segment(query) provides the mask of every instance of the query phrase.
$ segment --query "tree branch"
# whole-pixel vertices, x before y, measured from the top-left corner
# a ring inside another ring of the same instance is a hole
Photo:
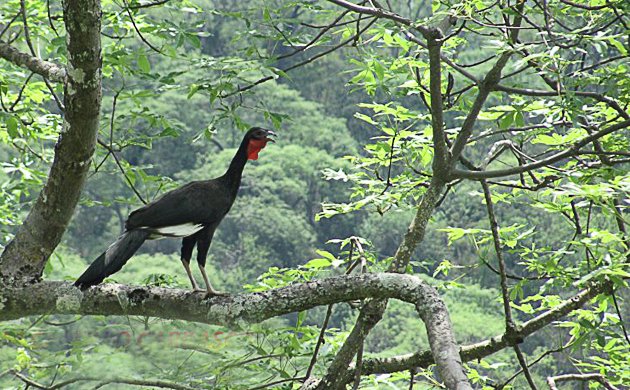
[[[362,14],[371,15],[380,18],[389,19],[401,24],[412,27],[418,31],[426,37],[432,36],[432,29],[416,24],[411,20],[389,11],[380,8],[368,7],[355,4],[345,0],[327,0],[330,2],[357,13]]]
[[[441,72],[441,40],[431,38],[428,42],[430,80],[431,112],[433,135],[433,143],[435,156],[432,163],[432,167],[434,174],[443,178],[447,177],[449,169],[449,158],[444,129],[443,106],[443,98],[441,88],[442,79]]]
[[[194,390],[195,388],[177,383],[168,381],[158,380],[146,380],[127,378],[115,378],[105,379],[102,377],[80,377],[74,378],[48,386],[40,383],[14,370],[10,372],[28,386],[44,390],[55,390],[60,389],[78,382],[98,382],[94,387],[95,390],[110,384],[125,384],[135,386],[139,386],[163,388],[167,388],[177,390]]]
[[[556,382],[571,381],[578,381],[587,382],[594,381],[599,383],[603,385],[606,389],[611,390],[618,390],[618,388],[609,383],[603,375],[598,373],[587,373],[585,374],[567,374],[555,376],[547,377],[547,382],[549,386],[550,390],[559,390],[556,386]]]
[[[508,332],[474,344],[463,346],[460,351],[461,358],[464,362],[481,359],[505,348],[519,344],[528,336],[556,321],[584,305],[591,299],[599,294],[610,290],[611,286],[607,283],[600,283],[587,288],[553,308],[516,327],[513,332]],[[434,363],[430,351],[422,351],[417,353],[387,358],[364,359],[363,366],[364,375],[375,374],[382,374],[408,370],[414,368],[426,368]]]
[[[381,274],[363,274],[356,276],[339,276],[289,286],[264,292],[207,298],[202,294],[195,294],[187,290],[152,287],[139,287],[111,284],[100,285],[83,292],[66,282],[44,282],[19,288],[11,287],[0,290],[0,320],[10,320],[43,313],[98,315],[135,315],[174,319],[226,326],[260,322],[269,318],[332,303],[377,297],[398,299],[414,304],[419,315],[425,323],[431,347],[443,379],[449,387],[455,388],[462,380],[458,373],[464,374],[446,308],[435,289],[418,278],[409,275],[385,273]]]
[[[56,82],[65,83],[66,79],[66,72],[65,68],[53,63],[20,51],[4,41],[0,41],[0,57],[20,67],[26,68],[37,74],[38,74],[49,80]]]
[[[592,142],[614,132],[630,127],[630,120],[624,120],[592,134],[573,144],[564,150],[538,161],[516,167],[497,170],[485,171],[478,171],[454,169],[451,173],[452,178],[462,178],[474,180],[478,180],[508,176],[531,171],[535,169],[547,166],[579,153],[579,149]]]
[[[479,88],[477,96],[472,106],[461,127],[460,131],[451,148],[451,164],[455,164],[458,160],[471,136],[478,116],[488,96],[495,88],[501,80],[501,73],[513,53],[510,51],[504,51],[495,64],[490,70],[479,84]],[[510,31],[509,40],[512,44],[517,41],[520,30],[517,28]],[[520,27],[522,20],[522,16],[516,15],[511,27]],[[518,12],[522,13],[525,2],[520,2],[515,7]]]
[[[596,92],[583,91],[567,90],[563,89],[557,90],[538,90],[523,88],[510,87],[499,84],[494,87],[495,90],[512,94],[527,96],[554,97],[561,95],[573,95],[577,96],[588,97],[608,105],[616,111],[624,119],[630,119],[630,114],[624,109],[613,99]]]

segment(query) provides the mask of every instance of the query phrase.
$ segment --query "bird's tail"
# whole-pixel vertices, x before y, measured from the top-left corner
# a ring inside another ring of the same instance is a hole
[[[91,286],[99,284],[108,276],[120,270],[128,260],[139,248],[149,235],[148,231],[136,229],[124,232],[107,250],[98,257],[76,281],[74,285],[84,290]]]

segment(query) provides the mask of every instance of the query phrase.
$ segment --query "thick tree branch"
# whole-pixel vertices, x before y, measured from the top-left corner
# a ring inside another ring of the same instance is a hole
[[[0,57],[20,67],[26,68],[37,74],[38,74],[51,81],[65,83],[66,79],[66,71],[64,67],[58,65],[48,61],[46,61],[31,55],[20,51],[6,42],[0,41]]]
[[[446,178],[448,174],[449,166],[449,160],[448,151],[446,143],[446,136],[444,131],[443,104],[443,98],[441,88],[442,81],[441,68],[441,47],[442,43],[437,39],[431,39],[428,41],[430,80],[431,112],[433,136],[433,143],[435,156],[432,164],[433,174],[441,177]]]
[[[31,315],[52,314],[118,315],[137,315],[181,320],[227,326],[231,326],[262,321],[269,318],[332,303],[377,297],[398,299],[414,304],[419,315],[425,323],[431,347],[443,379],[450,388],[459,388],[461,379],[457,374],[463,370],[445,306],[434,288],[414,276],[388,273],[335,277],[298,284],[258,293],[234,295],[206,299],[203,294],[196,294],[186,290],[151,287],[136,287],[112,284],[101,285],[83,292],[66,282],[44,282],[23,287],[10,287],[0,291],[0,320],[11,320]]]

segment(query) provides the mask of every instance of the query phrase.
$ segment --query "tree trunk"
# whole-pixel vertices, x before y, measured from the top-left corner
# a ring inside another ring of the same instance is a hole
[[[101,99],[101,46],[100,41],[101,9],[100,0],[65,0],[63,4],[64,20],[66,27],[67,52],[68,60],[66,81],[64,85],[64,104],[65,108],[63,126],[55,148],[55,157],[49,173],[48,179],[37,200],[13,240],[9,243],[0,257],[0,279],[7,284],[25,284],[40,280],[46,261],[59,243],[68,225],[80,196],[86,177],[94,150],[98,130]]]

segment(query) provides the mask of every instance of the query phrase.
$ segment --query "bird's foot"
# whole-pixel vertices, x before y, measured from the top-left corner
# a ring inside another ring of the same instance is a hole
[[[193,292],[191,293],[203,292],[205,293],[206,291],[207,290],[199,287],[196,287],[191,290]]]
[[[225,296],[230,295],[226,292],[224,292],[213,290],[214,289],[210,290],[206,290],[206,298],[212,297],[215,296]]]

